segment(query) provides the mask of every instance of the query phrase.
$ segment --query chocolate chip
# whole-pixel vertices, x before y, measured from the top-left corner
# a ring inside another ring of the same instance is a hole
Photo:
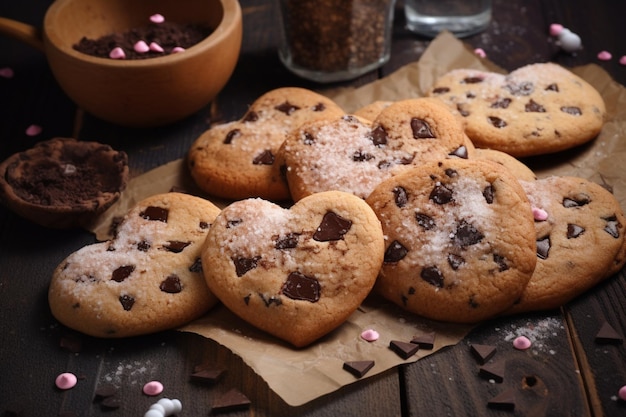
[[[453,195],[452,191],[443,185],[438,183],[433,189],[429,195],[429,199],[433,201],[434,203],[442,205],[451,202],[453,199]]]
[[[273,304],[277,305],[275,306],[279,306],[283,303],[282,302],[279,297],[273,296],[267,297],[263,294],[262,293],[258,293],[259,297],[261,298],[264,303],[266,307],[270,307]]]
[[[578,225],[569,223],[567,226],[567,239],[576,238],[583,234],[585,231],[584,227],[582,227]]]
[[[161,282],[159,287],[161,291],[172,294],[176,293],[180,293],[182,290],[182,285],[179,277],[173,274],[168,276],[165,280]]]
[[[228,220],[226,226],[227,229],[237,226],[243,222],[243,220],[241,219],[236,219],[232,220]]]
[[[250,110],[243,118],[243,122],[254,122],[258,120],[259,118],[258,114],[254,111]]]
[[[395,340],[391,340],[389,344],[389,348],[393,351],[399,356],[403,359],[407,359],[414,355],[419,349],[419,346],[416,344]]]
[[[423,213],[416,213],[415,216],[417,222],[419,226],[420,226],[426,230],[431,230],[435,228],[436,226],[435,220],[430,216],[427,215]]]
[[[316,278],[305,275],[299,272],[291,272],[282,287],[281,292],[283,294],[289,298],[296,300],[303,300],[313,302],[319,301],[321,289],[319,282]]]
[[[191,244],[191,242],[173,241],[168,241],[163,247],[167,250],[174,253],[178,253],[182,252],[185,248]]]
[[[313,235],[314,240],[323,242],[340,240],[351,229],[352,221],[345,219],[333,212],[328,211],[324,216],[320,224]]]
[[[401,208],[405,206],[408,202],[408,196],[407,192],[405,188],[400,186],[398,186],[393,189],[394,199],[395,203],[398,208]]]
[[[255,165],[271,165],[273,164],[275,160],[275,156],[273,154],[271,150],[268,149],[263,151],[256,156],[255,157],[252,162]]]
[[[228,412],[232,411],[246,409],[250,407],[251,401],[242,393],[238,389],[233,388],[221,395],[215,402],[212,406],[211,412]]]
[[[480,367],[479,371],[479,375],[487,379],[493,380],[498,383],[503,382],[504,378],[505,370],[504,361],[500,361],[494,363],[486,364]]]
[[[478,76],[474,76],[476,77],[467,77],[462,80],[461,83],[468,84],[474,84],[483,82],[483,78]]]
[[[498,254],[493,254],[493,258],[495,263],[497,264],[499,268],[499,272],[501,272],[505,271],[509,269],[509,266],[506,262],[506,258]]]
[[[545,88],[545,91],[550,91],[559,92],[559,88],[557,84],[555,83],[553,83],[549,85]]]
[[[608,322],[604,322],[597,334],[596,333],[595,340],[596,342],[602,344],[620,344],[624,341],[622,337]]]
[[[455,170],[451,168],[446,168],[444,171],[445,175],[450,178],[453,178],[458,176],[458,172]]]
[[[497,128],[503,128],[507,126],[507,123],[503,120],[497,117],[493,116],[489,116],[488,118],[488,122],[493,126]]]
[[[119,267],[112,272],[111,280],[118,282],[121,282],[128,278],[135,269],[135,265],[125,265]]]
[[[299,234],[295,233],[288,233],[287,235],[280,237],[276,240],[275,249],[281,250],[286,249],[292,249],[297,247],[298,242]]]
[[[198,273],[202,272],[202,265],[201,258],[199,257],[197,258],[196,258],[193,264],[188,268],[190,272]]]
[[[512,83],[505,85],[504,88],[508,90],[512,94],[518,96],[526,96],[531,94],[534,90],[534,84],[531,82],[523,82],[518,84]]]
[[[457,110],[461,116],[466,117],[468,117],[470,114],[469,109],[468,111],[463,103],[458,103],[456,107],[457,107]]]
[[[569,208],[580,207],[590,203],[591,201],[591,197],[583,193],[573,197],[564,197],[562,203],[562,204],[565,208]]]
[[[550,237],[546,237],[542,239],[538,239],[536,242],[537,250],[537,256],[541,259],[547,259],[548,257],[551,246]]]
[[[371,160],[375,158],[374,155],[368,153],[364,153],[360,150],[353,152],[352,160],[356,162],[362,162]]]
[[[343,369],[349,372],[358,378],[362,377],[374,366],[375,362],[371,360],[365,361],[348,361],[343,363]]]
[[[472,344],[470,348],[471,352],[474,356],[479,362],[479,363],[483,364],[487,362],[495,355],[497,350],[495,346],[480,344]]]
[[[159,221],[167,223],[168,219],[169,210],[165,208],[157,207],[153,206],[149,206],[143,211],[139,213],[141,217],[147,220],[154,221]]]
[[[456,156],[463,159],[468,159],[469,157],[468,151],[466,146],[462,145],[449,154],[449,156]]]
[[[488,407],[503,410],[515,410],[515,389],[509,388],[491,399],[487,402]]]
[[[454,244],[459,247],[464,248],[481,242],[484,236],[481,232],[472,225],[463,219],[457,226],[453,239]]]
[[[582,115],[582,112],[580,108],[579,107],[571,106],[564,106],[559,109],[563,112],[574,116],[578,116]]]
[[[312,109],[314,112],[320,112],[325,110],[326,108],[325,104],[320,102],[321,103],[316,104]]]
[[[240,136],[242,134],[241,133],[240,129],[233,129],[227,133],[223,142],[225,144],[231,144],[233,139],[234,139]]]
[[[531,99],[525,106],[525,112],[546,112],[545,108],[543,106]]]
[[[412,338],[411,343],[418,345],[420,349],[427,350],[432,350],[434,347],[434,345],[436,334],[435,332],[431,332],[427,333],[416,335]]]
[[[492,184],[484,188],[483,193],[482,193],[487,203],[488,204],[492,204],[494,200],[495,190]]]
[[[504,109],[508,108],[508,107],[512,101],[512,99],[508,98],[503,98],[498,100],[497,100],[491,104],[490,108],[499,108]]]
[[[150,248],[151,246],[149,242],[145,241],[139,241],[137,245],[137,250],[141,251],[142,252],[147,252]]]
[[[314,135],[308,132],[304,132],[303,135],[303,143],[306,145],[312,145],[315,143],[315,139]]]
[[[125,311],[129,311],[131,310],[133,306],[135,301],[134,297],[133,297],[129,295],[123,295],[119,297],[119,300],[122,306]]]
[[[426,267],[421,270],[420,276],[423,280],[432,285],[439,288],[443,288],[444,280],[443,274],[441,272],[436,266],[429,266],[431,267]]]
[[[210,225],[208,222],[204,221],[200,221],[199,224],[199,228],[203,230],[209,229]]]
[[[609,216],[611,217],[603,218],[607,223],[603,230],[616,239],[620,237],[619,229],[621,225],[618,221],[616,216]]]
[[[387,132],[385,130],[382,126],[379,126],[372,130],[370,134],[370,138],[375,146],[380,147],[387,144],[388,138]]]
[[[412,130],[413,138],[417,139],[421,139],[436,138],[436,137],[432,130],[430,126],[425,120],[417,118],[412,118],[410,121],[410,125]]]
[[[252,258],[246,258],[242,257],[238,258],[232,258],[235,266],[237,276],[240,277],[249,271],[257,267],[257,263],[261,258],[261,256],[256,256]]]
[[[393,263],[398,262],[404,258],[408,254],[408,249],[395,239],[389,246],[386,250],[384,256],[384,263]]]
[[[292,104],[287,101],[285,101],[285,102],[277,106],[275,106],[275,109],[286,114],[286,115],[290,115],[295,111],[299,110],[301,108],[297,106]]]
[[[465,260],[462,256],[454,254],[449,254],[447,258],[448,262],[448,263],[453,270],[458,270],[458,268],[462,266],[465,262]]]
[[[433,89],[433,93],[436,94],[441,94],[448,93],[450,90],[450,88],[446,87],[437,87]]]

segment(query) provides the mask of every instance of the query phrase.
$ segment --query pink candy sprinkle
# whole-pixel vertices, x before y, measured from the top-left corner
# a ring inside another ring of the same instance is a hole
[[[162,384],[163,383],[161,383],[157,381],[151,381],[147,383],[146,383],[143,388],[143,393],[149,396],[154,396],[158,395],[162,393],[164,388]]]
[[[626,385],[620,388],[618,392],[618,395],[621,400],[626,401]]]
[[[41,126],[33,124],[29,126],[28,126],[25,132],[27,136],[35,136],[39,135],[42,131],[42,130]]]
[[[378,340],[379,336],[378,332],[372,329],[367,329],[361,333],[361,338],[369,342],[372,342]]]
[[[626,55],[622,56],[619,60],[619,63],[622,65],[626,65]]]
[[[531,345],[531,342],[527,337],[523,336],[519,336],[513,341],[513,345],[516,349],[520,350],[524,350],[528,349]]]
[[[534,220],[539,221],[543,221],[547,220],[548,216],[548,213],[544,210],[539,208],[533,207],[532,209],[533,217],[534,215]]]
[[[55,381],[55,385],[60,389],[65,390],[72,388],[76,385],[77,381],[77,379],[75,375],[71,373],[63,373],[59,375],[58,375]]]
[[[163,16],[160,14],[154,14],[150,16],[150,21],[154,23],[161,23],[165,21],[164,16]]]
[[[184,48],[180,47],[174,47],[171,52],[174,53],[184,52],[185,50]]]
[[[612,59],[612,55],[610,52],[606,51],[602,51],[598,53],[597,58],[600,60],[607,61],[611,59]]]
[[[160,53],[164,52],[164,50],[160,45],[155,42],[151,42],[149,46],[149,49],[154,52],[158,52]]]
[[[563,30],[563,26],[560,24],[555,23],[550,25],[550,35],[553,36],[558,36],[561,32]]]
[[[124,51],[121,47],[116,47],[109,53],[109,57],[112,59],[125,59],[126,57],[126,55]]]
[[[0,68],[0,77],[7,78],[7,79],[12,78],[13,78],[14,74],[14,70],[8,67],[3,67],[5,68]]]
[[[150,48],[146,42],[142,40],[140,40],[134,44],[134,50],[138,53],[145,53],[149,51],[151,49]]]
[[[486,52],[481,48],[476,48],[474,51],[474,53],[478,56],[482,58],[485,58],[486,56]]]

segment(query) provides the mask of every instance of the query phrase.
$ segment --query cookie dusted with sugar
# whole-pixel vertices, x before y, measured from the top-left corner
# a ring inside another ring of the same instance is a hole
[[[537,244],[537,265],[529,283],[516,304],[507,312],[514,313],[551,309],[559,307],[621,270],[626,261],[626,250],[625,233],[626,221],[623,210],[618,202],[608,190],[598,184],[582,178],[554,176],[529,182],[521,181],[531,203],[535,214],[535,229]]]
[[[287,209],[263,199],[250,199],[234,202],[222,211],[211,228],[202,253],[202,263],[212,267],[203,271],[209,288],[232,312],[251,324],[297,347],[303,347],[322,337],[343,323],[359,306],[372,289],[383,260],[384,244],[381,226],[372,209],[361,199],[351,194],[337,191],[313,194]]]
[[[272,200],[286,200],[290,197],[288,187],[281,172],[281,166],[276,157],[279,148],[285,139],[285,135],[306,121],[339,116],[345,112],[331,100],[310,90],[292,87],[287,87],[270,91],[258,98],[240,120],[212,127],[201,135],[192,145],[188,154],[188,165],[192,176],[199,187],[211,195],[234,200],[252,197],[259,197]]]
[[[351,115],[346,115],[332,119],[319,120],[305,123],[291,133],[280,148],[279,155],[286,167],[285,173],[292,198],[296,200],[320,191],[338,190],[351,193],[366,199],[376,186],[384,180],[425,162],[447,158],[467,158],[474,149],[457,120],[443,104],[432,98],[420,98],[395,102],[384,108],[373,122]]]
[[[536,263],[536,254],[533,219],[529,202],[519,182],[509,171],[499,164],[487,161],[454,159],[448,159],[438,162],[432,162],[387,180],[379,185],[367,200],[381,221],[386,241],[384,261],[375,289],[386,298],[409,311],[431,319],[461,323],[473,323],[493,317],[512,306],[519,297],[530,279]]]
[[[218,301],[205,284],[200,256],[200,251],[211,225],[220,210],[209,201],[190,195],[172,192],[153,196],[141,201],[124,216],[114,239],[86,246],[70,255],[58,265],[53,274],[48,295],[50,307],[55,318],[65,325],[88,335],[105,338],[118,338],[151,333],[177,327],[199,317]]]
[[[594,139],[601,132],[606,112],[603,98],[593,86],[567,69],[552,63],[538,63],[522,67],[507,75],[471,69],[452,70],[437,80],[427,95],[438,98],[463,117],[466,123],[466,132],[477,148],[487,148],[499,150],[518,157],[552,153],[577,146]]]

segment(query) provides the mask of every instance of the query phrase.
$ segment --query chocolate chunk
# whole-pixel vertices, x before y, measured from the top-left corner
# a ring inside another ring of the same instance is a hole
[[[303,300],[313,302],[319,301],[321,289],[319,282],[315,277],[307,276],[299,272],[291,272],[288,276],[281,289],[281,293],[290,298],[296,300]]]
[[[506,262],[506,258],[498,254],[493,253],[493,258],[494,262],[498,265],[498,269],[500,273],[509,269],[509,265]]]
[[[419,226],[420,226],[426,230],[431,230],[437,227],[434,219],[432,217],[422,213],[416,213],[415,216],[417,222]]]
[[[512,94],[518,96],[526,96],[531,94],[534,90],[534,84],[531,82],[523,82],[518,84],[512,83],[505,85],[504,88],[508,90]]]
[[[375,158],[374,155],[368,153],[364,153],[360,150],[353,152],[352,160],[355,162],[362,162],[371,160]]]
[[[447,155],[452,156],[456,156],[463,159],[468,159],[469,157],[468,151],[466,146],[462,145],[456,149],[452,152]]]
[[[559,92],[559,88],[557,84],[555,83],[553,83],[549,85],[543,90],[548,91],[550,91]]]
[[[324,216],[320,224],[313,235],[313,239],[317,241],[323,242],[340,240],[351,229],[352,221],[345,219],[333,212],[329,211]]]
[[[423,280],[434,286],[439,288],[443,288],[444,280],[443,274],[441,272],[436,266],[429,266],[431,267],[426,267],[421,270],[420,276]]]
[[[281,250],[286,249],[292,249],[297,247],[298,242],[299,234],[295,233],[288,233],[287,235],[280,237],[276,240],[275,249]]]
[[[574,116],[578,116],[582,115],[582,112],[580,108],[579,107],[571,106],[564,106],[559,109],[563,112]]]
[[[242,258],[244,257],[236,258],[232,258],[235,266],[237,276],[240,277],[249,271],[257,267],[257,263],[261,258],[261,256],[256,256],[252,258]]]
[[[410,124],[412,131],[414,139],[421,139],[436,138],[436,137],[432,130],[430,126],[425,120],[417,118],[411,118]]]
[[[618,221],[616,216],[609,216],[611,217],[603,218],[607,223],[603,230],[616,239],[620,237],[619,229],[621,225]]]
[[[233,129],[227,133],[223,142],[225,144],[231,144],[233,139],[237,138],[237,137],[241,136],[241,132],[240,129]]]
[[[273,154],[271,150],[268,149],[263,151],[254,158],[252,162],[255,165],[271,165],[273,164],[275,160],[275,156]]]
[[[191,244],[191,242],[173,241],[168,241],[164,246],[164,248],[170,251],[175,253],[179,253],[183,251],[185,248]]]
[[[461,116],[466,117],[467,117],[471,114],[470,113],[466,108],[463,103],[458,103],[457,106],[457,110]]]
[[[442,94],[446,93],[450,91],[450,88],[446,87],[437,87],[433,89],[433,93],[438,94]]]
[[[173,274],[162,281],[159,287],[161,291],[172,294],[176,293],[180,293],[182,290],[182,285],[179,277]]]
[[[343,369],[349,372],[355,376],[355,377],[360,378],[364,376],[375,364],[375,362],[371,360],[365,361],[348,361],[343,363]]]
[[[118,298],[122,306],[125,311],[129,311],[131,310],[133,306],[135,301],[134,297],[133,297],[129,295],[122,295]]]
[[[453,178],[458,176],[458,172],[455,170],[451,168],[448,168],[444,170],[445,175],[450,178]]]
[[[404,207],[408,202],[408,194],[405,188],[403,187],[398,186],[393,189],[394,199],[396,206],[400,208]]]
[[[539,239],[536,241],[537,251],[537,256],[541,259],[547,259],[548,257],[551,246],[550,238],[548,237],[544,237],[546,238]]]
[[[236,219],[232,220],[228,220],[226,226],[227,229],[237,226],[243,222],[243,220],[241,219]]]
[[[315,112],[320,112],[325,110],[326,109],[325,104],[320,102],[320,103],[317,104],[311,109]]]
[[[169,210],[166,208],[151,206],[145,209],[145,210],[139,213],[141,217],[147,220],[154,221],[159,221],[167,223],[168,219]]]
[[[479,371],[479,375],[485,378],[490,380],[494,380],[495,382],[499,383],[503,382],[504,378],[505,370],[504,361],[498,361],[500,362],[489,363],[484,365],[480,367]]]
[[[546,112],[545,108],[543,106],[531,99],[525,106],[525,112]]]
[[[453,270],[457,270],[459,267],[465,263],[465,259],[462,256],[454,254],[449,254],[447,258],[448,262],[448,263]]]
[[[608,322],[604,322],[597,334],[596,333],[595,339],[596,343],[603,344],[620,344],[623,342],[623,338]]]
[[[245,409],[249,408],[251,402],[245,395],[235,388],[233,388],[228,391],[222,394],[212,405],[211,412],[228,412],[232,411]]]
[[[453,200],[453,191],[441,184],[437,184],[430,193],[429,198],[431,200],[435,203],[441,205],[449,203]]]
[[[512,101],[512,99],[508,98],[503,98],[498,100],[497,100],[491,104],[490,108],[499,108],[504,109],[508,108],[508,107]]]
[[[294,111],[296,111],[300,109],[301,108],[297,106],[292,104],[287,101],[285,101],[285,102],[277,106],[275,106],[275,109],[284,113],[287,115],[291,115]]]
[[[504,410],[515,410],[515,390],[512,388],[510,388],[497,395],[488,401],[488,406],[492,408]]]
[[[463,219],[457,226],[453,239],[454,244],[459,247],[464,248],[481,242],[484,237],[484,235],[472,225]]]
[[[476,77],[467,77],[462,80],[461,83],[468,84],[474,84],[483,82],[483,78],[478,76],[474,76]]]
[[[142,252],[147,252],[150,248],[151,246],[149,242],[145,241],[139,241],[137,245],[137,250],[141,251]]]
[[[370,138],[375,146],[380,147],[387,144],[388,140],[388,136],[386,131],[385,130],[382,126],[379,126],[372,130],[370,134]]]
[[[197,257],[192,265],[188,268],[190,272],[198,273],[202,272],[202,265],[201,258],[199,257]]]
[[[205,230],[209,228],[210,226],[210,224],[208,222],[204,221],[200,221],[199,223],[199,227],[201,230]]]
[[[401,243],[396,240],[394,240],[389,246],[386,250],[384,256],[384,263],[393,263],[398,262],[404,258],[408,254],[408,249],[401,244]]]
[[[569,223],[567,226],[567,238],[569,239],[573,238],[577,238],[585,232],[585,228],[578,225]]]
[[[435,332],[431,332],[427,333],[416,335],[412,338],[411,343],[419,345],[419,349],[428,350],[432,350],[434,347],[434,345],[436,334]]]
[[[488,204],[492,204],[494,200],[495,192],[493,185],[489,185],[484,188],[483,193],[482,193],[485,199]]]
[[[469,297],[468,303],[471,308],[477,308],[481,305],[474,299],[475,295],[473,295]]]
[[[250,110],[243,118],[243,122],[254,122],[258,120],[259,118],[258,114],[254,111]]]
[[[206,365],[199,365],[194,368],[194,372],[190,375],[190,379],[195,382],[206,383],[216,383],[225,375],[226,371],[225,369],[218,366],[213,366],[204,364]]]
[[[275,306],[279,306],[283,303],[279,297],[273,296],[267,297],[263,294],[262,293],[258,293],[259,297],[261,298],[264,303],[266,307],[269,307],[273,304],[277,305]]]
[[[507,126],[507,123],[503,120],[497,117],[493,116],[489,116],[488,118],[488,122],[493,126],[497,128],[503,128]]]
[[[419,349],[418,345],[413,343],[400,341],[396,340],[392,340],[389,344],[389,348],[395,352],[399,356],[403,359],[407,359],[414,355]]]
[[[587,195],[582,193],[578,195],[573,197],[564,197],[562,201],[562,205],[566,208],[571,208],[580,207],[590,203],[592,199]]]
[[[477,360],[478,360],[480,364],[484,364],[490,360],[496,353],[496,348],[495,346],[479,344],[472,344],[470,348],[471,352]]]
[[[314,135],[309,132],[304,132],[303,135],[303,143],[306,145],[312,145],[316,142],[315,139]]]
[[[135,269],[135,265],[126,265],[118,267],[116,270],[113,271],[111,278],[111,280],[118,282],[121,282],[128,278]]]

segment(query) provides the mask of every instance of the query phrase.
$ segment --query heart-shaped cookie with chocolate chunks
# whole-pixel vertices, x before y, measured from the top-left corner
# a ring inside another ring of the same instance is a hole
[[[252,197],[258,197],[271,200],[288,200],[289,190],[276,157],[278,150],[285,139],[286,134],[306,121],[337,116],[345,112],[331,100],[315,92],[303,88],[287,87],[269,91],[257,99],[240,120],[214,126],[202,134],[192,145],[188,154],[188,165],[192,176],[199,187],[211,195],[234,200]]]
[[[211,266],[203,271],[210,289],[231,311],[250,324],[298,347],[306,346],[341,325],[358,307],[372,289],[383,260],[384,245],[381,225],[371,208],[360,198],[344,192],[332,191],[316,194],[301,200],[288,209],[263,199],[250,199],[237,201],[226,207],[213,223],[202,252],[202,264]]]
[[[200,252],[211,224],[221,210],[207,200],[185,194],[172,192],[156,195],[142,200],[126,214],[117,228],[115,239],[86,246],[73,253],[60,263],[53,273],[48,296],[52,314],[64,325],[89,335],[106,338],[118,338],[151,333],[178,327],[202,315],[218,302],[216,298],[209,290],[203,276]]]
[[[424,162],[449,158],[468,158],[474,148],[465,134],[459,120],[443,104],[432,98],[419,98],[395,102],[383,108],[373,122],[353,115],[344,115],[331,120],[327,119],[304,123],[287,137],[279,152],[279,158],[286,167],[285,172],[292,198],[296,200],[317,192],[333,190],[348,192],[365,199],[380,182]]]

